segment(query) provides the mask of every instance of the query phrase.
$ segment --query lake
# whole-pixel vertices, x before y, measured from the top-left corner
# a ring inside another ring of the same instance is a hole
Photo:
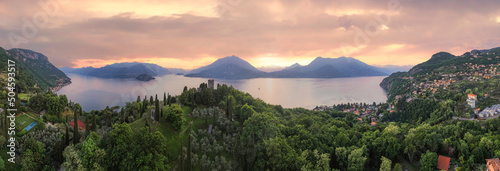
[[[250,94],[255,98],[259,98],[270,104],[279,104],[286,108],[302,107],[310,109],[320,105],[331,105],[351,102],[378,103],[387,101],[386,93],[378,84],[386,77],[357,77],[355,78],[333,78],[327,79],[305,78],[264,78],[232,80],[215,79],[215,85],[220,84],[224,84],[231,85],[237,89]],[[66,94],[68,99],[76,103],[80,103],[85,111],[96,110],[101,110],[108,106],[123,106],[125,102],[136,101],[138,95],[143,99],[145,95],[150,96],[157,94],[159,99],[163,99],[163,93],[165,92],[171,95],[179,95],[183,90],[184,86],[193,87],[199,87],[200,83],[207,82],[207,78],[195,78],[176,75],[165,75],[148,82],[143,82],[132,79],[107,79],[71,74],[67,74],[71,79],[72,83],[64,87],[56,93],[59,94]]]

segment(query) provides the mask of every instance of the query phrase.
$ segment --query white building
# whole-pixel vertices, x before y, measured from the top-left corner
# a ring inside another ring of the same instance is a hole
[[[494,105],[485,109],[478,114],[479,117],[483,118],[487,117],[491,117],[499,114],[500,112],[500,104],[496,104],[498,105]]]
[[[472,99],[467,99],[467,103],[471,108],[475,108],[476,100]]]

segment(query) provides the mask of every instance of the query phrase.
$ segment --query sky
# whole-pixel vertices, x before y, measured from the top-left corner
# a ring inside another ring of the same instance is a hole
[[[209,64],[222,57],[236,55],[257,67],[268,68],[284,67],[297,63],[306,65],[318,56],[327,57],[353,57],[371,65],[381,66],[388,65],[415,65],[429,59],[433,54],[444,50],[458,56],[473,49],[487,49],[500,46],[500,1],[496,0],[312,0],[143,0],[87,0],[83,1],[71,0],[1,0],[0,5],[0,46],[6,49],[15,48],[29,49],[45,54],[53,64],[59,67],[98,67],[117,62],[148,62],[171,68],[193,69]]]

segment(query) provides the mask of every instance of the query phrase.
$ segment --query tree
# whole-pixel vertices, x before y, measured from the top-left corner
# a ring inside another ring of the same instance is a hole
[[[165,106],[163,109],[163,117],[167,120],[173,123],[172,124],[172,125],[175,129],[180,130],[183,124],[186,120],[184,117],[184,112],[180,106],[176,105],[173,105],[169,106]]]
[[[5,169],[5,165],[4,161],[0,155],[0,171],[4,171]]]
[[[68,106],[68,100],[66,95],[60,95],[59,98],[59,100],[63,108],[67,106]]]
[[[421,158],[420,162],[421,164],[420,171],[431,171],[436,170],[437,164],[438,156],[436,153],[428,151],[422,155]]]
[[[359,148],[354,150],[349,154],[348,159],[348,170],[353,171],[357,171],[364,170],[364,166],[367,159],[367,157],[363,154],[364,149],[363,148]]]
[[[97,127],[97,119],[96,112],[93,111],[93,118],[92,131],[96,131]]]
[[[151,132],[149,127],[143,128],[133,135],[133,138],[131,144],[133,144],[131,152],[132,157],[127,157],[124,161],[120,167],[121,170],[169,170],[166,166],[168,161],[167,140],[160,131]]]
[[[65,162],[62,164],[63,170],[82,171],[86,171],[82,163],[82,161],[80,157],[79,152],[74,146],[73,144],[69,146],[64,150],[63,155],[65,159]]]
[[[160,117],[160,110],[159,101],[160,100],[156,99],[155,104],[155,120],[158,121],[159,121]]]
[[[126,165],[128,164],[123,161],[126,161],[128,155],[132,149],[131,143],[130,142],[132,138],[133,133],[128,123],[123,123],[121,124],[113,124],[113,130],[109,133],[108,138],[108,144],[106,150],[106,156],[107,168],[111,170],[116,170],[118,169],[123,170],[127,170]]]
[[[163,100],[164,98],[163,102],[164,104],[162,105],[166,106],[167,105],[167,101],[166,94],[164,91],[164,96]]]
[[[73,137],[73,144],[75,144],[79,143],[78,125],[78,112],[75,112],[74,115],[74,119],[73,124],[74,122]],[[81,113],[81,108],[80,111]]]
[[[43,168],[45,156],[45,150],[41,142],[36,141],[34,138],[30,138],[21,146],[22,152],[22,164],[23,170],[40,170]]]
[[[65,140],[65,146],[68,146],[70,142],[69,137],[69,131],[68,120],[68,116],[66,116],[65,129],[66,127]]]
[[[47,99],[46,108],[48,113],[53,115],[58,116],[62,113],[64,105],[63,107],[61,103],[59,100],[58,96],[52,96]]]
[[[392,163],[392,161],[391,160],[387,158],[382,156],[381,159],[382,162],[380,167],[380,171],[391,171]]]
[[[250,117],[251,117],[254,112],[255,114],[255,110],[252,108],[253,107],[247,104],[246,104],[242,106],[240,110],[240,118],[242,123]]]
[[[277,170],[294,170],[294,167],[295,169],[297,163],[293,162],[297,159],[298,156],[294,149],[288,145],[288,144],[285,139],[284,139],[278,137],[268,140],[264,140],[265,152],[265,154],[258,158],[266,163],[266,167],[264,168],[256,169],[259,170],[265,170],[265,168],[273,168]]]
[[[140,96],[138,96],[136,101],[137,103],[141,102]]]
[[[402,168],[400,164],[398,163],[396,163],[393,170],[396,171],[402,171]]]
[[[87,126],[90,125],[89,114],[86,114],[86,118],[85,123]],[[91,128],[86,127],[85,132],[85,136],[89,135],[89,129]]]
[[[348,154],[348,152],[346,148],[344,147],[339,147],[335,149],[335,153],[337,157],[337,163],[338,163],[340,168],[347,168]]]
[[[232,114],[234,114],[234,109],[236,102],[233,96],[232,95],[228,95],[226,99],[225,105],[226,113],[227,117],[231,120],[232,118]]]
[[[103,170],[103,167],[102,167],[104,160],[105,155],[105,151],[97,146],[96,140],[94,139],[99,139],[99,136],[94,132],[92,132],[93,136],[88,136],[84,142],[83,141],[82,147],[80,151],[80,155],[82,160],[82,163],[84,167],[90,170]]]

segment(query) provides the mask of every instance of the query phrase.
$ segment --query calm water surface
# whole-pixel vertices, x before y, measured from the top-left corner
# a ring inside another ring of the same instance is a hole
[[[231,85],[237,89],[249,93],[254,97],[259,98],[270,104],[279,104],[286,108],[301,107],[311,109],[319,105],[326,105],[330,106],[335,104],[351,102],[363,102],[367,103],[378,102],[385,102],[387,98],[384,91],[379,85],[384,77],[358,77],[356,78],[342,78],[324,79],[306,78],[302,79],[292,78],[265,78],[234,80],[225,80],[215,79],[215,84],[226,84]],[[207,78],[193,78],[175,75],[169,75],[158,77],[154,80],[147,82],[143,82],[132,79],[106,79],[84,76],[73,74],[67,74],[72,80],[72,84],[64,87],[56,93],[61,94],[66,94],[69,99],[74,102],[80,103],[85,111],[89,111],[93,109],[101,110],[108,106],[123,105],[127,102],[136,100],[138,95],[143,99],[145,95],[150,96],[157,94],[159,99],[163,99],[163,93],[166,92],[172,95],[179,95],[185,86],[192,87],[199,87],[200,83],[207,82]]]

